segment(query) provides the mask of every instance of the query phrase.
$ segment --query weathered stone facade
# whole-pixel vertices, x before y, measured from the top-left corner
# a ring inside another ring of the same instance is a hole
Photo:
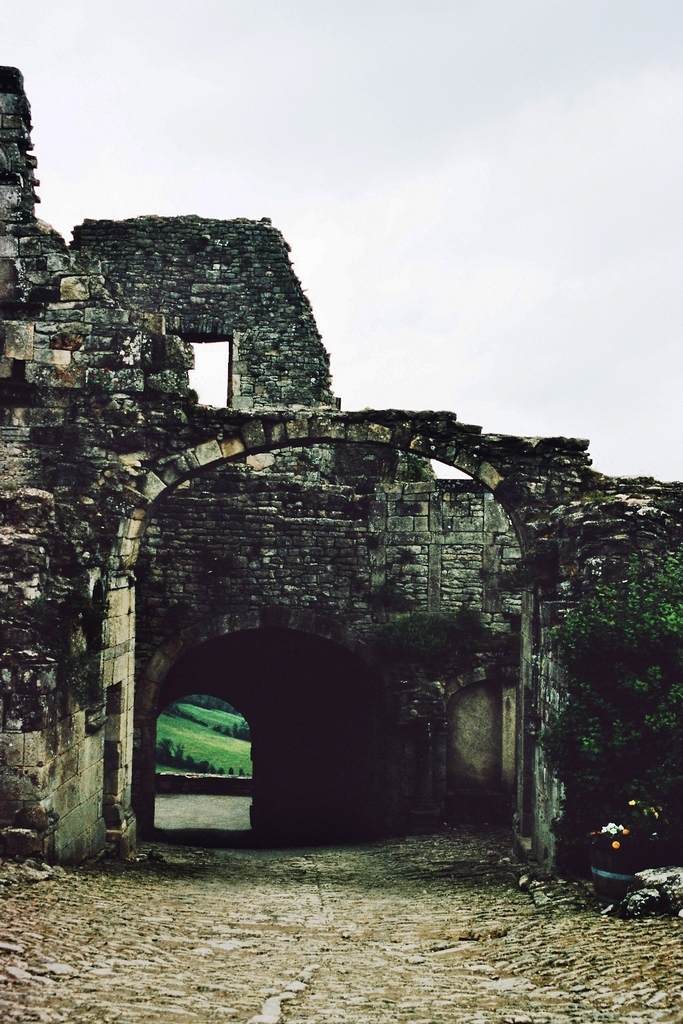
[[[683,518],[680,486],[603,478],[591,470],[585,441],[486,435],[447,412],[341,411],[330,390],[328,362],[307,300],[289,264],[286,243],[269,222],[147,217],[121,223],[85,221],[71,246],[34,216],[35,161],[30,152],[30,111],[17,70],[0,68],[0,422],[0,610],[3,634],[0,751],[0,836],[6,853],[36,850],[53,859],[77,860],[112,844],[125,856],[135,840],[135,809],[145,830],[152,827],[154,721],[160,705],[181,694],[198,665],[211,674],[204,690],[237,689],[255,726],[255,813],[271,834],[291,823],[297,791],[310,819],[321,813],[326,790],[305,781],[317,773],[335,795],[341,816],[353,817],[364,789],[370,794],[361,814],[365,828],[401,828],[484,799],[515,797],[517,835],[541,860],[553,859],[552,819],[558,814],[558,788],[547,770],[537,737],[562,685],[550,629],[596,579],[618,571],[632,551],[654,556],[679,543]],[[397,678],[372,648],[376,627],[400,612],[452,612],[465,602],[477,607],[499,635],[522,636],[519,678],[507,658],[481,660],[473,672],[457,679]],[[308,757],[291,758],[286,821],[275,812],[283,793],[268,745],[277,748],[274,716],[290,714],[285,690],[301,709],[307,731],[325,738]],[[225,409],[199,406],[187,381],[194,345],[214,341],[231,346]],[[406,479],[401,461],[437,459],[471,474],[472,483]],[[358,760],[348,767],[340,737]],[[349,703],[359,711],[341,729]],[[337,782],[347,770],[354,791]]]
[[[138,817],[149,822],[152,813],[155,712],[166,700],[150,665],[159,651],[177,651],[177,626],[190,630],[189,648],[196,646],[196,628],[204,640],[233,632],[287,609],[288,614],[315,617],[305,629],[328,636],[332,624],[346,633],[345,646],[365,645],[369,657],[379,621],[413,608],[452,613],[464,604],[482,609],[484,620],[502,636],[518,631],[521,608],[515,572],[521,555],[511,525],[499,505],[474,481],[436,481],[426,469],[423,481],[401,481],[401,463],[381,448],[358,445],[350,449],[317,446],[252,457],[192,479],[162,502],[147,528],[137,565],[137,652],[139,692],[150,675],[150,698],[138,704],[136,728],[143,737],[136,776]],[[514,707],[516,672],[509,654],[504,668],[497,657],[484,660],[475,671],[445,682],[433,728],[443,729],[447,750],[446,774],[417,797],[416,767],[402,764],[402,801],[383,795],[386,818],[376,826],[396,827],[425,803],[434,815],[440,814],[446,790],[451,806],[462,793],[492,796],[505,807],[514,792],[514,712],[501,721],[503,692]],[[238,688],[221,693],[236,704]],[[473,722],[476,738],[470,750],[467,743]],[[258,729],[251,728],[258,747]]]

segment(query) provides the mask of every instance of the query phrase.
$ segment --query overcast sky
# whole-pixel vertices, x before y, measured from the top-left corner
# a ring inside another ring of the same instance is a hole
[[[0,63],[21,67],[32,106],[42,199],[39,215],[66,234],[86,217],[124,218],[143,214],[270,217],[292,246],[292,257],[332,357],[334,387],[346,407],[451,409],[488,432],[588,436],[597,470],[683,480],[683,2],[676,0],[242,0],[0,0]]]

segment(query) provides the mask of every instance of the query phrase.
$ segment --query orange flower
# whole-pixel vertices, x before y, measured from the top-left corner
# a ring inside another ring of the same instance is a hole
[[[624,835],[628,835],[630,831],[628,828],[624,828],[622,831],[623,836]]]
[[[620,842],[615,840],[615,841],[612,842],[612,848],[617,849],[619,849],[621,845]]]

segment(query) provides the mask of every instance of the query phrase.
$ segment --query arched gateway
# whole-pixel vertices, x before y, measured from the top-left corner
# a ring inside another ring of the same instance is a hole
[[[513,820],[518,841],[546,862],[553,857],[552,819],[559,813],[559,794],[538,739],[563,683],[551,629],[594,580],[620,570],[632,551],[662,552],[681,540],[680,487],[605,478],[591,471],[585,441],[489,435],[446,412],[342,411],[330,388],[329,363],[311,309],[289,263],[287,244],[269,221],[145,217],[123,222],[89,221],[75,229],[72,246],[35,216],[35,165],[30,138],[30,110],[18,70],[0,67],[0,449],[4,484],[0,494],[1,709],[0,734],[0,854],[32,853],[71,862],[110,846],[125,857],[135,844],[135,803],[143,827],[150,827],[154,714],[178,685],[202,670],[215,690],[234,687],[256,723],[257,813],[271,832],[325,832],[406,828],[488,803]],[[478,611],[493,641],[459,665],[391,653],[385,628],[393,623],[428,623],[465,607]],[[199,406],[187,380],[197,345],[227,346],[225,409]],[[435,481],[429,459],[464,470],[470,481]],[[279,715],[295,741],[283,773],[284,741],[271,724]]]

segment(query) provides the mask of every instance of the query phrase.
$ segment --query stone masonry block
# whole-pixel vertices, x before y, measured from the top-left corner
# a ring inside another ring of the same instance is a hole
[[[57,741],[59,750],[64,751],[68,749],[78,741],[79,737],[74,726],[74,716],[70,715],[66,715],[57,722]]]
[[[105,743],[105,755],[107,763],[113,769],[117,770],[123,767],[123,747],[120,741],[111,741],[107,740]]]
[[[40,349],[35,349],[35,356],[36,362],[50,365],[63,366],[69,365],[71,361],[72,355],[70,351],[66,350]]]
[[[0,765],[11,766],[21,766],[24,762],[24,742],[25,734],[21,733],[2,733],[0,736]]]
[[[120,538],[125,538],[131,540],[139,538],[144,530],[145,522],[144,518],[139,518],[131,517],[123,520],[120,524],[118,534]]]
[[[234,437],[228,437],[219,442],[223,458],[231,458],[245,451],[245,446],[241,439]]]
[[[131,651],[121,655],[115,659],[114,666],[114,672],[113,676],[114,682],[128,681],[131,677],[134,669],[134,659]]]
[[[139,548],[139,540],[128,538],[120,538],[118,545],[118,553],[122,566],[133,566],[136,560],[137,552]]]
[[[139,478],[139,489],[148,499],[153,500],[166,490],[167,485],[153,472],[149,472],[143,477]]]
[[[6,857],[26,857],[43,853],[43,835],[36,830],[21,828],[5,828],[0,831],[0,845]]]
[[[219,442],[215,440],[211,440],[195,447],[193,450],[194,455],[199,465],[203,466],[223,458],[223,454]]]
[[[67,302],[76,301],[86,301],[90,296],[90,290],[88,278],[80,276],[66,276],[61,279],[60,284],[60,299]]]
[[[411,441],[409,447],[410,451],[428,457],[432,457],[434,454],[434,445],[430,438],[420,435],[415,435]]]
[[[260,420],[255,420],[244,425],[241,432],[247,447],[252,448],[265,446],[267,443],[264,427]]]
[[[291,440],[302,438],[308,438],[309,434],[309,422],[308,418],[300,417],[286,421],[286,427],[287,437]]]
[[[90,307],[85,310],[84,318],[86,323],[113,325],[124,325],[129,323],[130,318],[130,314],[127,310],[108,307]]]
[[[78,804],[66,814],[61,816],[60,831],[75,838],[81,836],[97,819],[101,813],[100,801],[95,796],[91,797]]]
[[[17,219],[17,213],[21,203],[22,195],[21,190],[14,186],[0,186],[0,221],[13,221]]]
[[[15,828],[43,831],[48,827],[48,814],[46,808],[39,803],[35,803],[26,805],[15,812],[13,824]]]
[[[142,320],[146,328],[151,332],[157,334],[166,334],[166,319],[164,315],[159,313],[142,313]]]
[[[350,423],[347,428],[346,435],[349,441],[363,441],[367,440],[368,434],[368,425],[362,422],[360,423]]]
[[[54,758],[57,748],[57,729],[53,728],[38,732],[26,733],[24,739],[24,765],[29,766],[35,766],[42,767]]]
[[[15,322],[7,324],[5,334],[5,349],[4,353],[6,358],[14,358],[22,360],[32,360],[34,353],[34,324],[30,322]]]
[[[70,779],[77,778],[78,774],[79,756],[79,751],[82,744],[85,740],[84,739],[61,753],[57,759],[57,770],[62,781],[65,782]]]
[[[387,523],[387,527],[388,531],[405,532],[411,532],[414,528],[414,520],[412,516],[389,516]]]
[[[269,422],[267,425],[267,431],[270,443],[278,445],[286,439],[286,431],[285,424],[279,420],[275,422]]]
[[[165,462],[161,465],[157,467],[157,473],[166,485],[171,485],[183,477],[189,474],[193,468],[183,454],[179,455]]]
[[[15,259],[19,254],[18,243],[16,239],[11,237],[0,237],[0,258]]]
[[[104,772],[104,761],[102,757],[99,760],[84,770],[81,774],[81,791],[86,800],[96,799],[100,802],[102,795]]]
[[[109,648],[116,648],[128,642],[132,636],[132,625],[130,619],[133,617],[127,615],[109,616],[106,625],[106,646]]]
[[[392,439],[392,432],[390,428],[381,424],[369,423],[367,426],[367,440],[382,443],[390,443]]]
[[[129,586],[122,588],[113,588],[108,592],[107,605],[108,614],[113,617],[124,616],[128,616],[131,610],[132,604],[132,592]]]
[[[87,367],[85,373],[85,380],[86,386],[100,389],[109,393],[121,392],[126,393],[139,393],[144,391],[145,379],[141,369],[129,369],[111,370],[95,367]]]
[[[310,436],[317,438],[331,438],[343,440],[346,436],[346,427],[343,421],[323,416],[316,416],[311,419],[310,428]]]
[[[72,362],[66,366],[60,366],[29,363],[26,370],[26,378],[29,382],[44,386],[61,389],[67,389],[82,388],[86,382],[86,370],[82,367],[75,367]]]
[[[501,482],[504,478],[499,474],[497,470],[487,462],[483,461],[479,468],[478,479],[493,491]]]
[[[61,784],[52,794],[52,803],[54,811],[63,819],[74,810],[82,800],[81,783],[77,775],[75,775]]]

